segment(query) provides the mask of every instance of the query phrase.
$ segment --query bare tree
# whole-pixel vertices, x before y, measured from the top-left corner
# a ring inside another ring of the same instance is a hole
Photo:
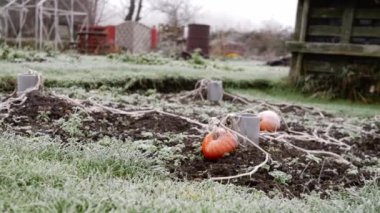
[[[192,4],[191,0],[151,0],[151,8],[153,11],[157,11],[165,15],[167,20],[166,19],[168,25],[175,27],[180,27],[185,25],[189,23],[194,20],[200,8],[199,7]]]
[[[125,18],[125,21],[131,21],[133,18],[133,16],[135,12],[135,4],[136,4],[135,0],[130,0],[129,6],[128,13]]]
[[[123,4],[125,9],[126,7],[127,12],[125,17],[124,20],[127,21],[134,21],[139,22],[141,19],[141,13],[143,6],[143,0],[138,0],[138,5],[136,1],[137,0],[129,0],[129,4],[127,6],[125,3],[126,0],[121,0],[122,6]]]
[[[87,0],[87,8],[89,16],[90,25],[97,25],[103,20],[104,16],[104,11],[106,7],[109,2],[109,0]],[[86,2],[85,0],[84,2]]]
[[[143,6],[143,0],[139,0],[139,6],[138,4],[137,14],[135,20],[137,22],[139,22],[141,19],[141,13]]]
[[[109,16],[106,12],[107,7],[110,6],[110,2],[113,0],[82,0],[78,1],[74,1],[73,3],[74,11],[80,12],[84,12],[88,13],[89,23],[90,26],[97,25],[101,24],[100,23],[108,18],[107,15]],[[70,9],[70,6],[72,1],[70,0],[59,0],[60,9]],[[85,8],[84,11],[80,11],[84,9],[81,8]],[[82,7],[79,6],[82,5]]]

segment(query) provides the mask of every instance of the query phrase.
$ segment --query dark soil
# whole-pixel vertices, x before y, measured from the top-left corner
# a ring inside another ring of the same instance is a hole
[[[70,104],[65,100],[52,96],[46,96],[34,94],[30,94],[26,103],[20,106],[13,106],[9,117],[5,119],[5,123],[23,134],[29,135],[42,134],[48,134],[55,137],[60,137],[63,141],[67,141],[67,139],[75,137],[80,141],[95,141],[106,136],[113,137],[121,140],[125,140],[131,138],[136,140],[144,137],[140,134],[144,132],[167,133],[185,133],[194,134],[193,126],[181,119],[166,116],[153,112],[139,117],[135,117],[124,115],[115,114],[108,112],[94,112],[88,115],[86,112],[81,112],[80,108]],[[59,119],[69,120],[72,113],[80,111],[81,125],[78,126],[78,134],[73,135],[63,129],[61,125],[57,124]],[[40,114],[46,114],[45,118]]]
[[[322,197],[329,197],[329,192],[351,187],[361,187],[375,175],[363,168],[370,165],[379,166],[374,161],[380,156],[380,129],[373,125],[366,127],[366,131],[374,131],[372,135],[366,134],[356,140],[354,147],[351,151],[346,151],[337,146],[327,145],[315,142],[290,141],[294,144],[305,149],[330,151],[345,156],[349,156],[353,165],[349,166],[337,162],[333,159],[324,157],[318,158],[313,158],[284,144],[266,141],[261,141],[261,146],[271,154],[272,160],[267,167],[261,169],[251,177],[246,177],[221,182],[235,184],[240,186],[251,187],[265,192],[273,196],[277,191],[287,197],[301,197],[314,191],[319,192]],[[157,140],[164,140],[156,135],[167,133],[196,135],[195,126],[179,118],[170,117],[155,113],[149,113],[139,117],[134,117],[126,115],[118,115],[103,111],[88,113],[62,99],[48,95],[29,94],[28,101],[21,105],[12,106],[10,114],[0,126],[0,131],[10,130],[22,135],[48,135],[61,138],[65,143],[74,138],[82,142],[93,142],[107,136],[123,140],[131,139],[132,141],[144,138],[143,132],[153,132]],[[219,177],[235,175],[251,171],[253,167],[261,163],[265,157],[261,152],[249,145],[239,147],[236,152],[225,158],[215,161],[205,160],[199,151],[200,141],[186,139],[182,155],[187,157],[180,166],[174,166],[174,162],[167,162],[167,167],[174,177],[184,180],[203,180],[212,177]],[[62,127],[59,120],[70,121],[74,113],[81,118],[80,126],[74,127],[79,131],[69,132]],[[298,131],[313,132],[297,123],[288,123],[289,126]],[[284,113],[290,112],[302,114],[302,109],[297,107],[290,108],[284,106]],[[343,134],[332,131],[332,136],[338,139],[346,136]],[[128,110],[120,104],[118,108]],[[283,172],[279,176],[272,172]],[[83,103],[89,107],[90,103]]]
[[[321,197],[328,197],[330,192],[352,187],[361,187],[365,185],[365,180],[369,180],[372,176],[369,172],[359,169],[364,165],[359,165],[358,173],[350,175],[349,166],[335,162],[333,159],[327,159],[317,162],[307,156],[303,153],[288,147],[283,144],[273,143],[275,142],[262,141],[261,146],[266,150],[270,150],[271,156],[273,160],[269,167],[261,169],[251,177],[246,177],[220,182],[225,183],[230,183],[242,186],[252,187],[270,194],[274,191],[278,191],[287,197],[299,197],[305,194],[308,194],[314,191],[320,192]],[[255,165],[257,165],[264,161],[265,157],[263,154],[253,147],[248,145],[248,147],[241,147],[234,153],[230,156],[216,161],[210,161],[203,158],[202,156],[198,156],[195,160],[184,162],[180,168],[171,168],[180,179],[191,180],[201,180],[213,177],[226,177],[251,171]],[[280,171],[288,175],[292,177],[285,183],[269,174],[274,171]],[[183,155],[195,154],[191,142],[184,151]]]

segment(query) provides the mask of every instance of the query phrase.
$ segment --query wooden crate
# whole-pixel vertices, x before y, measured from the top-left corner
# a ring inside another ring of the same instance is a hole
[[[292,53],[292,62],[290,76],[294,82],[304,75],[311,73],[322,73],[337,74],[343,70],[348,66],[353,67],[361,71],[366,72],[370,69],[374,69],[379,73],[380,65],[380,0],[299,0],[298,4],[295,36],[295,40],[287,43],[288,48]]]

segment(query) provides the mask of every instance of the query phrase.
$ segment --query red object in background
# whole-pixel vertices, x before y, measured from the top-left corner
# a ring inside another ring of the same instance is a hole
[[[151,49],[153,50],[157,48],[158,42],[158,31],[156,27],[154,26],[151,30]]]
[[[78,41],[78,48],[79,52],[83,53],[96,54],[104,54],[114,52],[116,48],[115,40],[116,38],[116,30],[115,26],[107,26],[103,27],[97,26],[93,26],[88,28],[84,31],[78,33],[79,38]]]
[[[107,43],[111,44],[115,44],[116,36],[116,27],[114,26],[107,26],[106,25],[105,30],[107,34]]]

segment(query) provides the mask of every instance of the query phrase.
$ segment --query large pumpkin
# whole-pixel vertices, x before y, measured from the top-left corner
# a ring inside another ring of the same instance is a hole
[[[224,157],[225,155],[230,153],[234,151],[238,146],[238,144],[237,137],[233,134],[221,128],[218,128],[212,132],[207,135],[204,139],[202,145],[202,152],[207,159],[214,160]]]
[[[281,125],[281,119],[279,115],[276,112],[268,110],[269,111],[264,111],[260,113],[259,112],[260,124],[260,130],[263,131],[271,132],[275,132],[280,129]]]

